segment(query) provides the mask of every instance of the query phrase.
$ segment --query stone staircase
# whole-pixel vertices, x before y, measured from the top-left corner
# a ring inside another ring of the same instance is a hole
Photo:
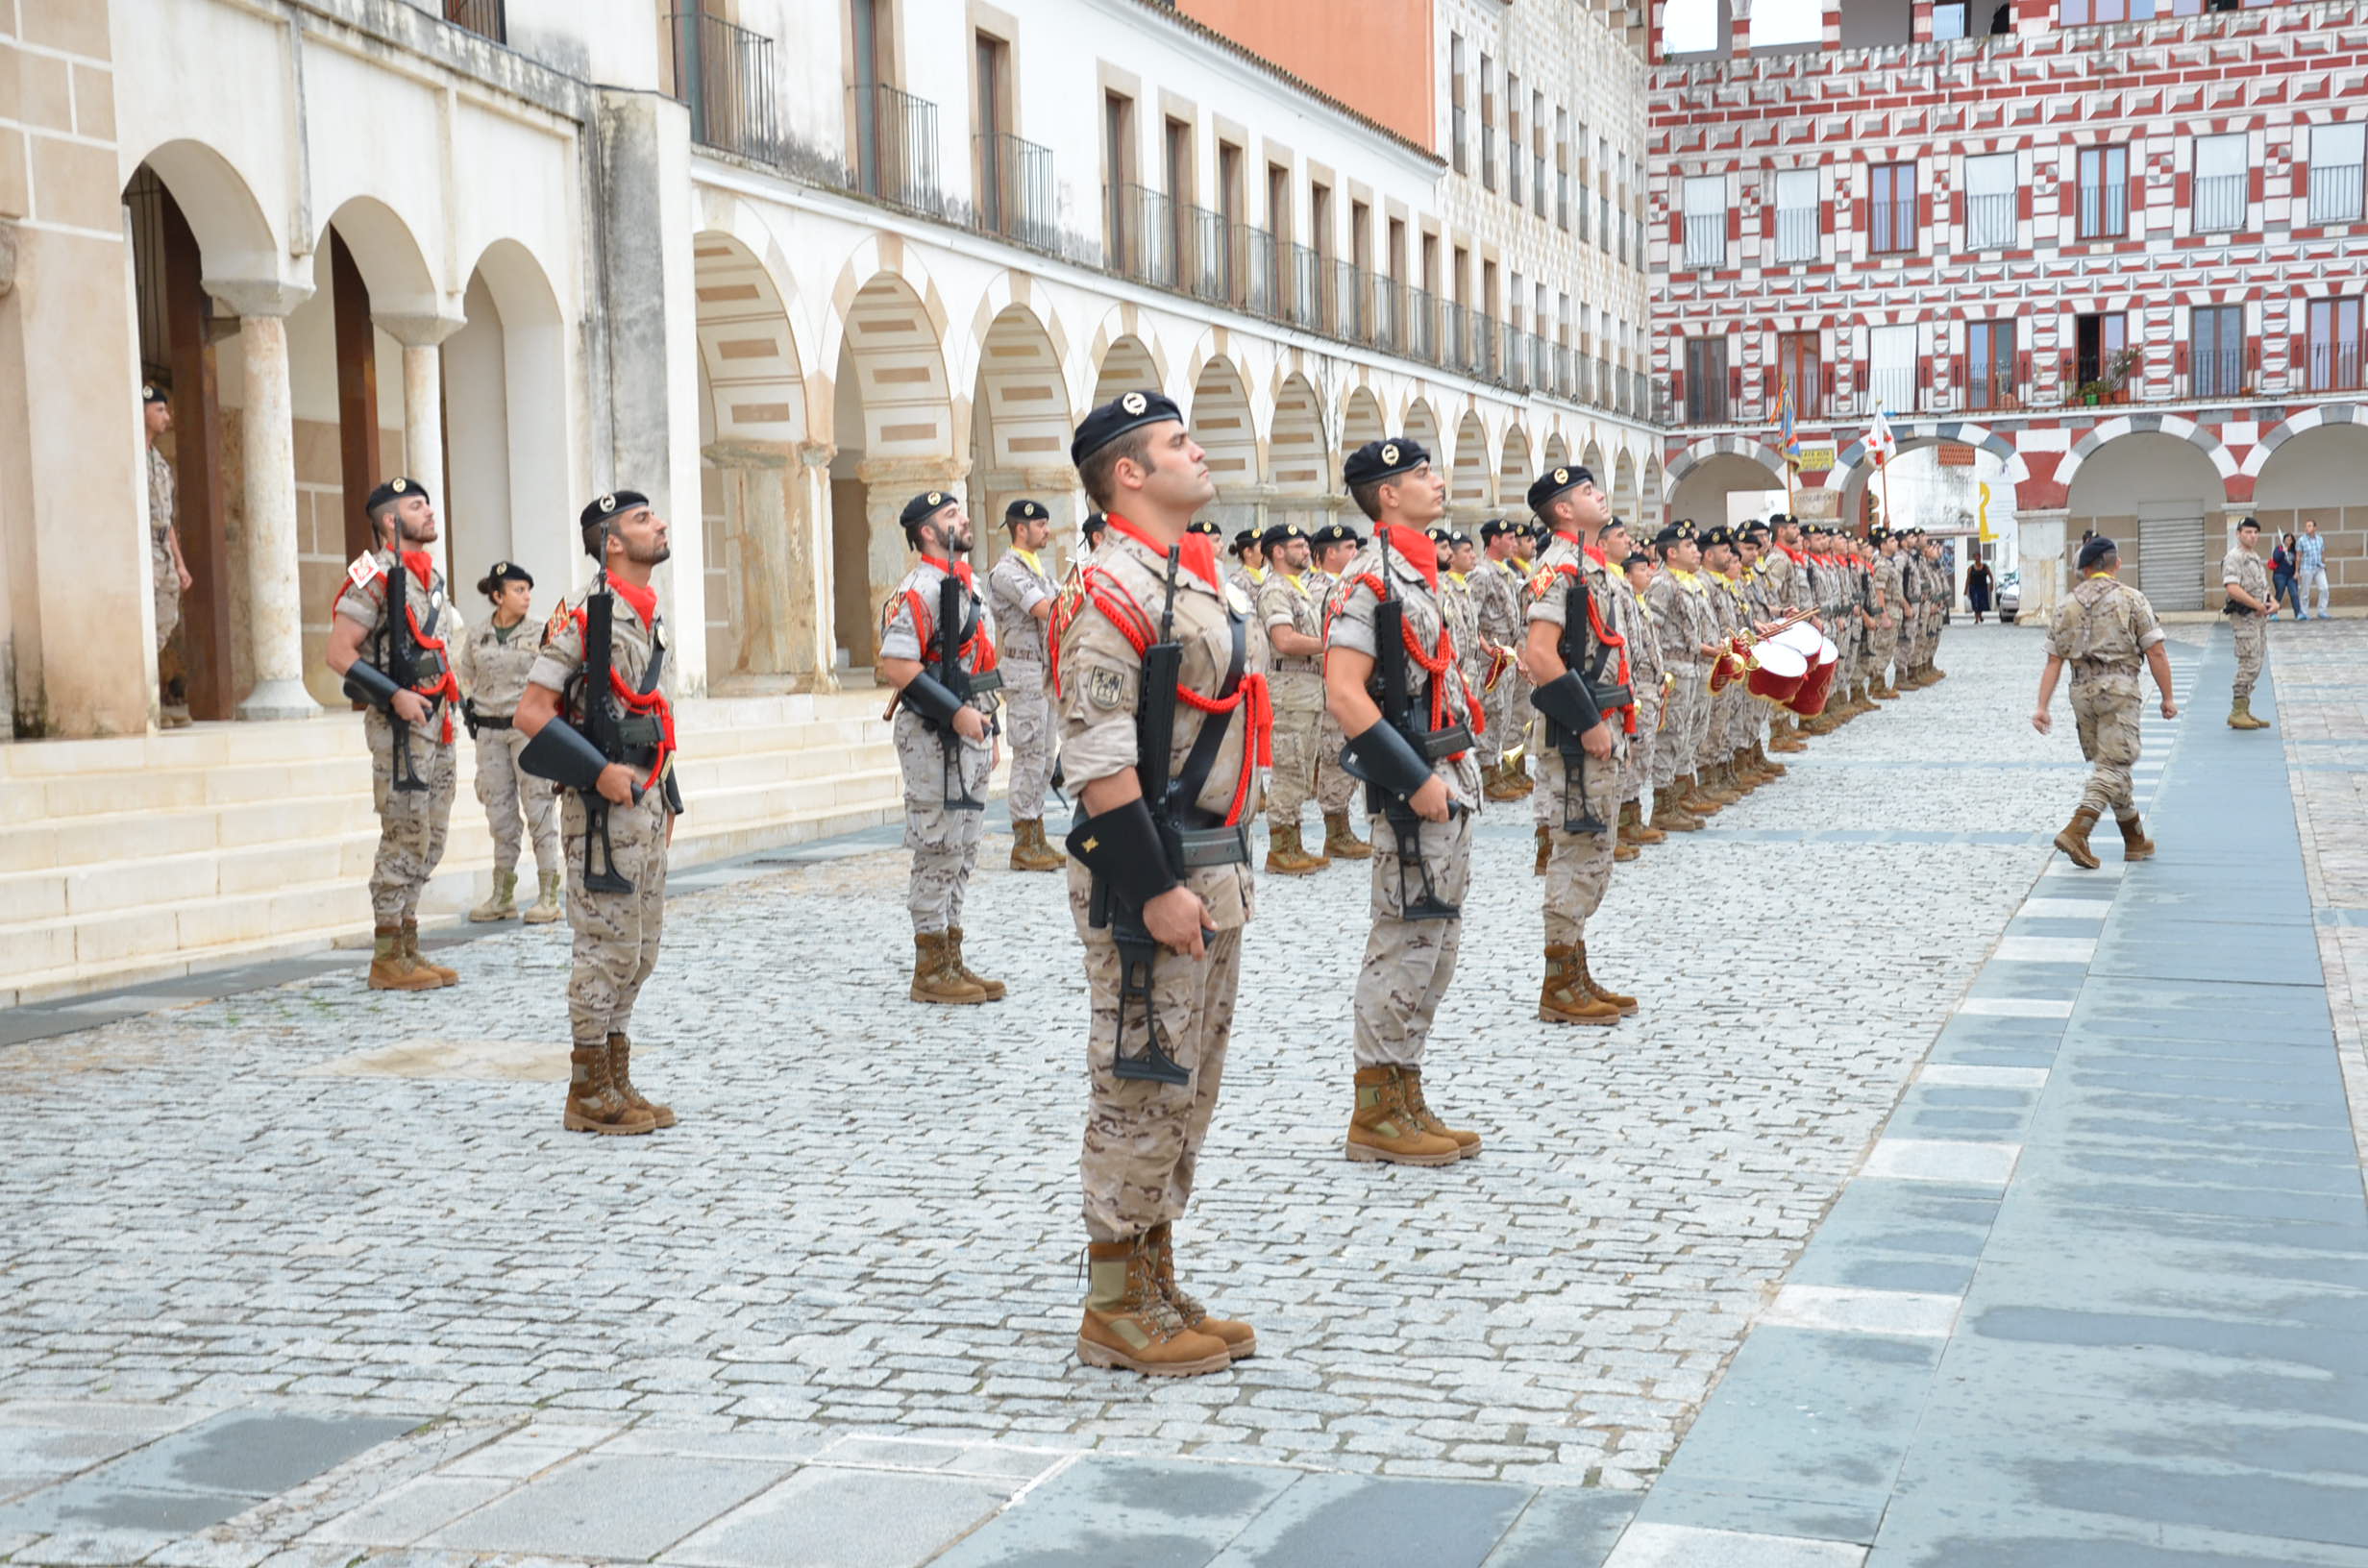
[[[0,745],[0,1008],[367,940],[370,919],[364,884],[377,839],[360,716],[342,712],[308,722],[271,724],[207,723],[146,737]],[[671,853],[677,869],[880,823],[899,813],[899,776],[879,693],[690,698],[677,711],[686,805]],[[474,794],[472,750],[463,738],[449,849],[422,905],[429,920],[460,915],[490,889],[490,839]]]

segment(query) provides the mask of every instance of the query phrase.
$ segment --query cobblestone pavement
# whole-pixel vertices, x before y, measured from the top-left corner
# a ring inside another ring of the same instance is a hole
[[[419,1473],[506,1432],[528,1473],[602,1441],[781,1467],[840,1443],[889,1437],[972,1445],[1005,1494],[1029,1479],[1032,1451],[1272,1461],[1310,1469],[1633,1490],[1647,1485],[1870,1140],[2039,869],[2083,774],[2068,723],[2043,740],[2026,723],[2040,649],[2033,629],[1957,626],[1942,644],[1950,679],[1813,744],[1787,779],[1620,871],[1590,943],[1598,973],[1643,997],[1643,1016],[1611,1032],[1554,1031],[1530,1019],[1541,939],[1526,801],[1484,818],[1460,971],[1441,1017],[1427,1086],[1443,1109],[1489,1137],[1486,1156],[1439,1172],[1347,1164],[1338,1154],[1349,1104],[1346,982],[1364,939],[1364,869],[1262,882],[1224,1102],[1179,1245],[1189,1283],[1221,1310],[1259,1323],[1262,1356],[1224,1376],[1157,1385],[1075,1366],[1082,981],[1055,879],[984,870],[968,912],[973,963],[1012,982],[1012,1001],[970,1012],[909,1005],[903,853],[863,840],[688,879],[637,1021],[636,1075],[684,1118],[653,1139],[576,1139],[558,1131],[565,929],[516,930],[456,949],[464,983],[426,996],[366,992],[357,968],[0,1050],[12,1156],[0,1169],[0,1395],[65,1430],[75,1409],[135,1408],[160,1432],[225,1409],[444,1418],[377,1474]],[[60,1472],[0,1447],[0,1498]],[[454,1549],[526,1551],[500,1531]],[[2185,659],[2211,628],[2172,627]]]

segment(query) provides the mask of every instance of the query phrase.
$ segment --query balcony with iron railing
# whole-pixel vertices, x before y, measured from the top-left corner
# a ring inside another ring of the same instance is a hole
[[[2239,174],[2200,177],[2193,182],[2191,200],[2192,229],[2195,233],[2233,233],[2244,229],[2248,204],[2249,175]]]
[[[2319,164],[2308,168],[2308,223],[2315,226],[2356,222],[2362,216],[2363,170],[2361,163]]]
[[[858,84],[848,88],[855,155],[851,171],[855,190],[895,206],[933,216],[943,215],[945,207],[938,159],[937,105],[884,84]]]
[[[1969,411],[2001,411],[2017,409],[2023,405],[2024,389],[2018,385],[2014,364],[2009,362],[1986,366],[1969,363],[1962,392],[1964,408]]]
[[[2127,233],[2128,189],[2125,182],[2109,182],[2102,184],[2083,184],[2078,188],[2077,238],[2120,237]]]
[[[1061,248],[1054,169],[1051,150],[1009,134],[998,133],[974,137],[977,183],[973,217],[976,230],[1044,253],[1058,254]]]
[[[760,161],[777,161],[782,151],[773,57],[774,39],[700,12],[688,12],[669,15],[667,40],[673,59],[673,96],[689,108],[691,139],[697,144]]]
[[[1684,404],[1687,422],[1690,424],[1720,425],[1730,423],[1732,413],[1724,366],[1716,366],[1709,373],[1687,379],[1684,390]]]
[[[2352,390],[2362,388],[2362,343],[2357,337],[2306,343],[2301,370],[2304,387],[2310,392]]]
[[[1779,208],[1776,213],[1775,259],[1778,264],[1813,263],[1818,260],[1820,252],[1817,210],[1811,208]]]
[[[2007,250],[2016,245],[2018,225],[2018,200],[2014,193],[1970,195],[1966,200],[1966,248],[1975,251]]]
[[[1164,288],[1180,290],[1184,274],[1178,260],[1182,250],[1181,211],[1165,192],[1130,183],[1105,186],[1104,261],[1109,270],[1128,279]]]
[[[444,18],[458,27],[498,43],[506,43],[506,24],[505,0],[443,0],[442,10]]]
[[[2240,397],[2246,395],[2246,376],[2243,351],[2239,349],[2190,352],[2185,391],[2189,399],[2204,400]]]
[[[1706,270],[1717,268],[1725,264],[1727,221],[1724,213],[1688,215],[1684,220],[1684,263],[1689,269]]]
[[[1863,408],[1869,414],[1879,408],[1888,413],[1912,412],[1917,405],[1917,372],[1913,364],[1871,368],[1862,380]]]

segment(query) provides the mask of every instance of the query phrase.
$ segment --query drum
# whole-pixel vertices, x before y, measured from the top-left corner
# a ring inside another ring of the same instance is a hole
[[[1821,714],[1838,671],[1839,656],[1838,648],[1830,639],[1820,635],[1817,661],[1809,667],[1805,678],[1785,706],[1802,718],[1813,718]]]
[[[1823,635],[1815,626],[1802,621],[1778,632],[1772,640],[1788,647],[1803,655],[1805,668],[1813,668],[1817,659]]]
[[[1792,698],[1808,676],[1810,666],[1806,655],[1789,646],[1770,638],[1759,644],[1755,650],[1755,664],[1744,676],[1746,688],[1752,696],[1781,706]]]

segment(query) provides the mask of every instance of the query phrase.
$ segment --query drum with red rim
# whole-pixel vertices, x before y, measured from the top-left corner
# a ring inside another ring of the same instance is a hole
[[[1775,704],[1785,704],[1794,697],[1808,675],[1810,667],[1806,656],[1792,647],[1770,638],[1757,645],[1754,651],[1754,665],[1744,676],[1746,688],[1753,696]]]

